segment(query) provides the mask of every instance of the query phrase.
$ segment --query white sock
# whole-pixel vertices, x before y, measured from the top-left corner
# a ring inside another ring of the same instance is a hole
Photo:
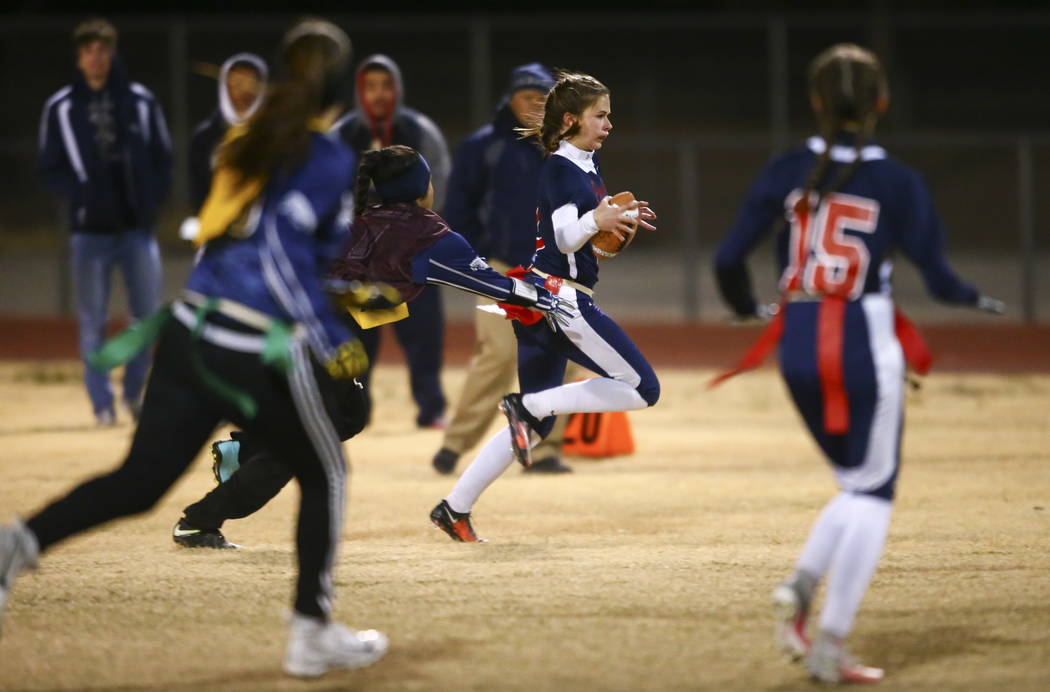
[[[507,469],[515,461],[511,443],[510,427],[504,427],[486,443],[472,463],[464,471],[451,491],[445,499],[454,511],[462,513],[470,512],[474,504],[487,487]]]
[[[846,523],[850,494],[842,492],[828,502],[813,525],[796,565],[796,571],[803,571],[819,579],[826,574]]]
[[[538,392],[523,395],[522,400],[524,406],[532,415],[541,420],[549,416],[576,413],[623,411],[647,408],[648,404],[635,388],[624,382],[608,378],[593,378],[584,381],[562,385]]]
[[[880,558],[888,530],[892,509],[892,503],[884,499],[868,495],[850,495],[847,502],[847,519],[832,559],[827,585],[827,595],[820,621],[820,630],[844,638],[849,633],[855,616]]]

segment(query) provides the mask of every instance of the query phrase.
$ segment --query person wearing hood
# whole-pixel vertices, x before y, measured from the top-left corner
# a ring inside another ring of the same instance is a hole
[[[198,125],[190,141],[188,166],[190,199],[194,213],[200,210],[210,189],[215,161],[214,153],[229,128],[243,123],[255,113],[262,101],[268,79],[268,70],[265,60],[252,53],[237,53],[226,60],[221,66],[218,77],[218,107],[210,116]]]
[[[434,209],[443,208],[450,165],[450,157],[444,137],[430,118],[404,105],[404,91],[400,67],[388,56],[377,54],[363,59],[356,72],[355,80],[357,104],[355,109],[335,124],[332,130],[361,158],[364,153],[393,145],[408,146],[418,151],[429,162],[435,194]],[[444,428],[446,401],[440,381],[443,354],[444,318],[440,292],[436,286],[427,286],[414,301],[410,317],[393,324],[394,331],[408,362],[411,392],[418,409],[416,422],[419,427]],[[361,337],[369,356],[369,362],[374,364],[380,341],[380,329],[364,330]],[[367,387],[368,375],[363,379]]]
[[[72,33],[77,68],[72,83],[55,92],[45,103],[40,124],[38,170],[42,183],[69,203],[70,249],[79,333],[79,351],[85,360],[104,340],[112,269],[121,268],[133,319],[140,320],[158,309],[161,287],[161,267],[158,247],[153,231],[159,206],[169,190],[172,167],[172,149],[164,115],[152,92],[141,84],[130,81],[116,52],[117,31],[109,21],[97,18],[84,21]],[[114,396],[108,374],[85,367],[85,383],[98,425],[115,424]],[[123,380],[123,398],[132,416],[137,418],[150,356],[146,350],[126,365]]]
[[[538,62],[513,68],[508,89],[492,121],[475,132],[462,143],[455,154],[444,213],[450,225],[462,234],[494,268],[503,273],[515,266],[528,266],[536,246],[536,209],[540,171],[545,158],[534,137],[522,138],[519,132],[531,113],[542,113],[544,98],[555,82],[549,70]],[[475,312],[476,342],[464,386],[440,447],[431,464],[440,474],[452,473],[461,454],[475,447],[489,428],[498,411],[497,402],[513,388],[517,364],[516,339],[510,322],[499,316],[479,310]],[[554,473],[572,471],[559,457],[567,417],[561,417],[549,436],[532,451],[536,461],[526,471]],[[574,368],[567,376],[575,380],[579,371]],[[479,298],[479,304],[492,302]]]

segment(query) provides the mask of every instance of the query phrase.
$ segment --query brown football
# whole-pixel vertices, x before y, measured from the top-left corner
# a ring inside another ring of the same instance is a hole
[[[599,230],[593,237],[591,241],[593,250],[598,259],[608,259],[614,257],[628,247],[635,237],[638,225],[636,220],[631,230],[622,241],[612,232]],[[613,196],[610,200],[611,204],[623,206],[635,200],[634,195],[628,191],[624,191]]]

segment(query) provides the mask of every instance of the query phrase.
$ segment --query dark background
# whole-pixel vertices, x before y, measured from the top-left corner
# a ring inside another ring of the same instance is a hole
[[[924,172],[952,232],[954,248],[1016,251],[1021,213],[1018,196],[1019,157],[1031,156],[1036,191],[1050,188],[1050,13],[1039,3],[910,3],[904,12],[885,2],[859,4],[853,12],[836,11],[843,3],[725,2],[677,3],[645,2],[645,13],[585,12],[582,4],[526,3],[496,11],[482,3],[305,3],[289,15],[287,2],[158,3],[111,2],[98,7],[120,29],[120,51],[133,78],[151,88],[163,104],[178,148],[179,180],[158,233],[172,248],[178,222],[187,214],[182,151],[192,127],[215,107],[215,81],[192,72],[193,61],[218,63],[236,51],[250,50],[270,59],[281,32],[295,17],[309,11],[322,13],[348,30],[358,59],[374,52],[389,53],[404,70],[407,102],[430,116],[444,131],[452,148],[492,111],[511,66],[534,60],[595,74],[612,88],[614,133],[601,158],[610,188],[635,190],[661,211],[662,233],[650,242],[671,250],[687,242],[710,248],[728,227],[745,188],[771,153],[799,142],[813,130],[804,84],[808,60],[832,42],[856,41],[876,49],[889,68],[893,101],[878,134],[891,152]],[[34,168],[38,120],[45,98],[69,81],[72,69],[71,29],[87,15],[81,3],[17,0],[6,5],[0,28],[0,168],[7,178],[0,188],[0,252],[19,246],[17,239],[61,238],[56,204],[36,180]],[[1050,203],[1035,195],[1036,236],[1045,238]],[[682,186],[693,165],[694,186]]]

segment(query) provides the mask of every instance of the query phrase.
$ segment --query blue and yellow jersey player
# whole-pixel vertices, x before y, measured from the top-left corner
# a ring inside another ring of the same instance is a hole
[[[655,230],[648,222],[657,218],[644,200],[621,206],[611,203],[594,158],[612,131],[610,91],[591,75],[563,73],[547,94],[541,123],[523,134],[536,134],[548,156],[540,174],[537,216],[537,248],[530,267],[521,275],[577,305],[579,311],[572,319],[549,327],[538,321],[518,321],[513,325],[518,344],[518,374],[521,392],[505,396],[500,405],[510,424],[489,440],[446,497],[431,510],[430,520],[456,541],[478,542],[470,517],[471,509],[484,490],[511,465],[515,458],[527,467],[531,462],[530,448],[550,432],[555,416],[569,413],[638,410],[656,404],[661,388],[651,365],[623,329],[597,306],[592,295],[598,279],[598,264],[591,241],[600,230],[622,234],[634,232],[633,215],[644,228]],[[601,376],[582,382],[562,384],[566,366],[570,359]]]
[[[299,568],[284,667],[291,676],[318,676],[332,668],[360,667],[376,661],[387,650],[387,637],[373,630],[355,631],[331,621],[336,555],[343,527],[346,463],[324,400],[338,378],[349,378],[364,370],[364,350],[337,314],[322,286],[323,270],[346,236],[338,218],[341,196],[351,182],[351,151],[323,134],[325,122],[337,108],[338,85],[349,65],[351,48],[347,34],[326,20],[312,19],[299,22],[285,35],[281,48],[284,73],[242,132],[232,132],[222,147],[210,194],[201,214],[198,242],[206,243],[185,288],[168,313],[158,313],[159,340],[140,419],[127,457],[118,469],[87,481],[22,522],[0,529],[0,610],[19,571],[35,564],[38,554],[66,538],[106,522],[150,509],[187,469],[216,427],[228,420],[255,434],[274,455],[285,459],[301,490],[296,537]]]
[[[723,297],[739,317],[759,315],[745,261],[749,252],[783,219],[776,240],[783,303],[763,342],[770,347],[778,337],[781,371],[804,422],[832,464],[840,491],[815,522],[792,576],[774,590],[779,645],[795,659],[805,658],[810,675],[825,682],[875,682],[883,671],[854,663],[842,646],[881,554],[888,527],[898,472],[906,359],[922,370],[929,364],[916,332],[895,308],[891,296],[892,259],[900,252],[917,266],[931,295],[945,302],[1002,312],[1002,304],[981,294],[952,271],[943,255],[944,231],[924,182],[916,172],[888,155],[872,138],[878,118],[888,107],[888,86],[880,63],[870,51],[852,44],[838,44],[817,55],[809,70],[810,100],[821,129],[805,146],[774,159],[752,185],[736,223],[717,251],[716,272]],[[816,585],[829,570],[828,593],[816,640],[811,643],[805,628]]]

